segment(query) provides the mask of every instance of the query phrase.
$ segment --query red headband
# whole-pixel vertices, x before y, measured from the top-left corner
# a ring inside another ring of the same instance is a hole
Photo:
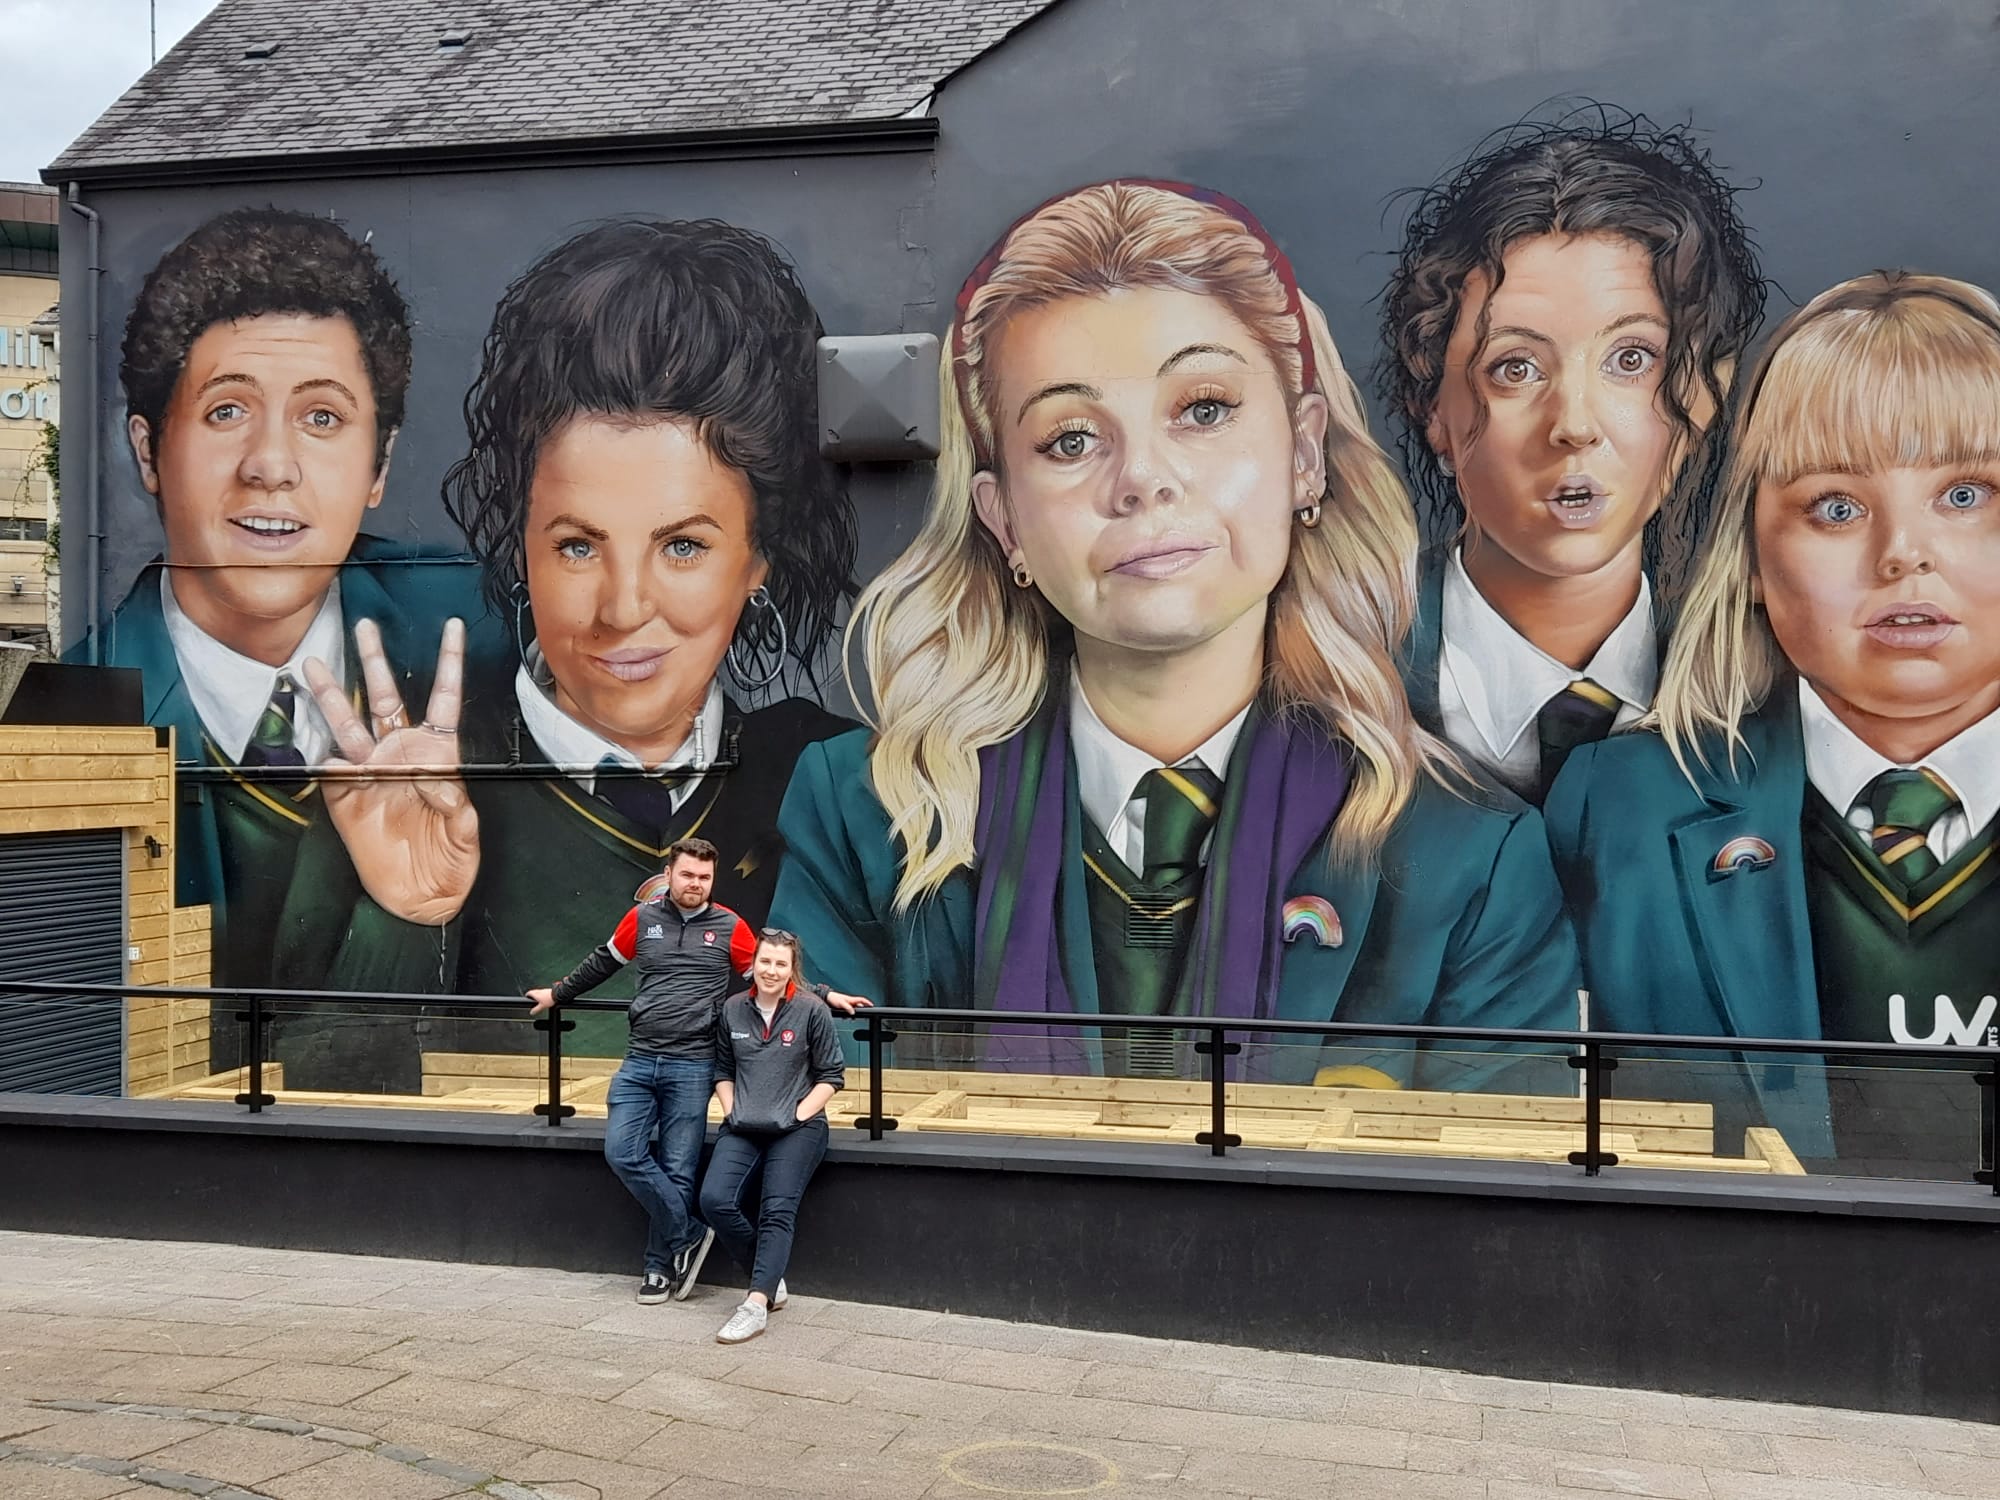
[[[1096,187],[1137,187],[1154,189],[1223,211],[1258,241],[1270,266],[1285,289],[1287,310],[1298,322],[1297,346],[1302,361],[1301,390],[1309,393],[1316,388],[1317,370],[1302,298],[1291,263],[1254,214],[1236,200],[1213,190],[1178,182],[1133,178],[1123,178],[1063,191],[1016,219],[993,245],[964,282],[957,297],[951,356],[959,400],[975,445],[975,460],[981,468],[990,467],[991,456],[983,452],[964,360],[964,328],[971,301],[997,269],[1006,246],[1017,230],[1052,206]]]

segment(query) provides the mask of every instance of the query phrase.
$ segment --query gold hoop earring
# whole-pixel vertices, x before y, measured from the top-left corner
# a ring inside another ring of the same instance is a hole
[[[1016,587],[1023,589],[1029,588],[1033,582],[1032,576],[1029,572],[1024,563],[1016,561],[1012,566],[1012,578]]]
[[[1323,494],[1314,498],[1309,504],[1294,513],[1301,525],[1307,529],[1315,529],[1321,520]]]

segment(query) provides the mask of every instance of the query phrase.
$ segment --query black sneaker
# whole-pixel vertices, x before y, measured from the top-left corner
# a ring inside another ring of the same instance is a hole
[[[671,1278],[671,1295],[674,1300],[685,1301],[690,1294],[714,1239],[714,1229],[705,1227],[700,1237],[676,1253]]]
[[[643,1305],[653,1305],[663,1303],[672,1295],[672,1284],[666,1274],[658,1271],[648,1270],[644,1275],[637,1294],[637,1301]]]

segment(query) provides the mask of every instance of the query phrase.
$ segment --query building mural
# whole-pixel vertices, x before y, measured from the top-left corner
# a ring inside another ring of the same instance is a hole
[[[899,1042],[898,1059],[1020,1070],[1196,1077],[1188,1040],[1119,1028],[1118,1016],[1183,1015],[1914,1042],[1988,1039],[1999,665],[1982,612],[2000,586],[2000,308],[1976,285],[1904,271],[1843,281],[1756,341],[1770,287],[1733,183],[1697,135],[1604,106],[1487,136],[1406,205],[1357,299],[1380,292],[1380,346],[1342,347],[1284,244],[1218,173],[1203,184],[1108,174],[1058,191],[958,267],[939,373],[943,445],[913,529],[856,512],[850,474],[820,457],[811,250],[726,221],[631,214],[573,229],[514,270],[476,350],[437,523],[381,517],[413,364],[446,354],[386,254],[330,218],[245,204],[213,216],[158,260],[132,302],[120,364],[136,501],[118,513],[163,541],[102,627],[101,659],[142,669],[151,721],[172,726],[195,798],[181,806],[181,900],[214,906],[216,982],[437,995],[419,1018],[289,1018],[276,1041],[292,1086],[413,1090],[419,1051],[525,1048],[526,1028],[453,1016],[449,996],[519,992],[562,974],[688,833],[719,844],[718,899],[799,934],[816,978],[886,1004],[1104,1016],[1085,1030],[1028,1021]],[[1773,1123],[1812,1161],[1971,1150],[1962,1078],[1930,1067],[1860,1087],[1816,1064],[1658,1059],[1646,1090],[1714,1102],[1732,1125]],[[1287,1083],[1568,1093],[1575,1079],[1550,1056],[1516,1046],[1421,1049],[1389,1039],[1249,1049],[1235,1076]],[[588,1017],[576,1042],[618,1052],[620,1028]],[[1351,371],[1375,371],[1386,429]]]

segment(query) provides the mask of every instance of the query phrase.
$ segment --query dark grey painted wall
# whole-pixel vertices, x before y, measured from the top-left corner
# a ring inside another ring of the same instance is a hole
[[[2000,279],[2000,204],[1990,184],[2000,125],[1986,102],[2000,67],[2000,6],[1984,0],[1295,0],[1065,0],[952,81],[937,98],[942,131],[936,154],[471,173],[210,189],[108,192],[92,200],[104,215],[102,442],[107,531],[105,608],[157,546],[157,529],[125,452],[115,386],[117,336],[139,280],[160,252],[211,212],[260,201],[332,212],[375,238],[409,293],[421,324],[415,389],[380,525],[403,524],[444,536],[437,484],[463,437],[458,408],[492,304],[511,275],[585,221],[620,213],[723,217],[770,234],[794,256],[830,330],[860,332],[943,326],[959,279],[1011,218],[1063,187],[1119,173],[1179,177],[1225,190],[1252,206],[1288,249],[1357,374],[1374,363],[1376,297],[1400,229],[1399,191],[1426,183],[1485,134],[1558,96],[1595,98],[1701,128],[1734,181],[1751,188],[1743,204],[1771,273],[1794,301],[1877,265],[1911,265],[1991,285]],[[858,477],[864,578],[906,540],[922,497],[921,472],[891,469]],[[64,306],[71,313],[72,414],[86,409],[82,220],[64,216]],[[71,443],[65,583],[72,633],[83,604],[80,442]]]

